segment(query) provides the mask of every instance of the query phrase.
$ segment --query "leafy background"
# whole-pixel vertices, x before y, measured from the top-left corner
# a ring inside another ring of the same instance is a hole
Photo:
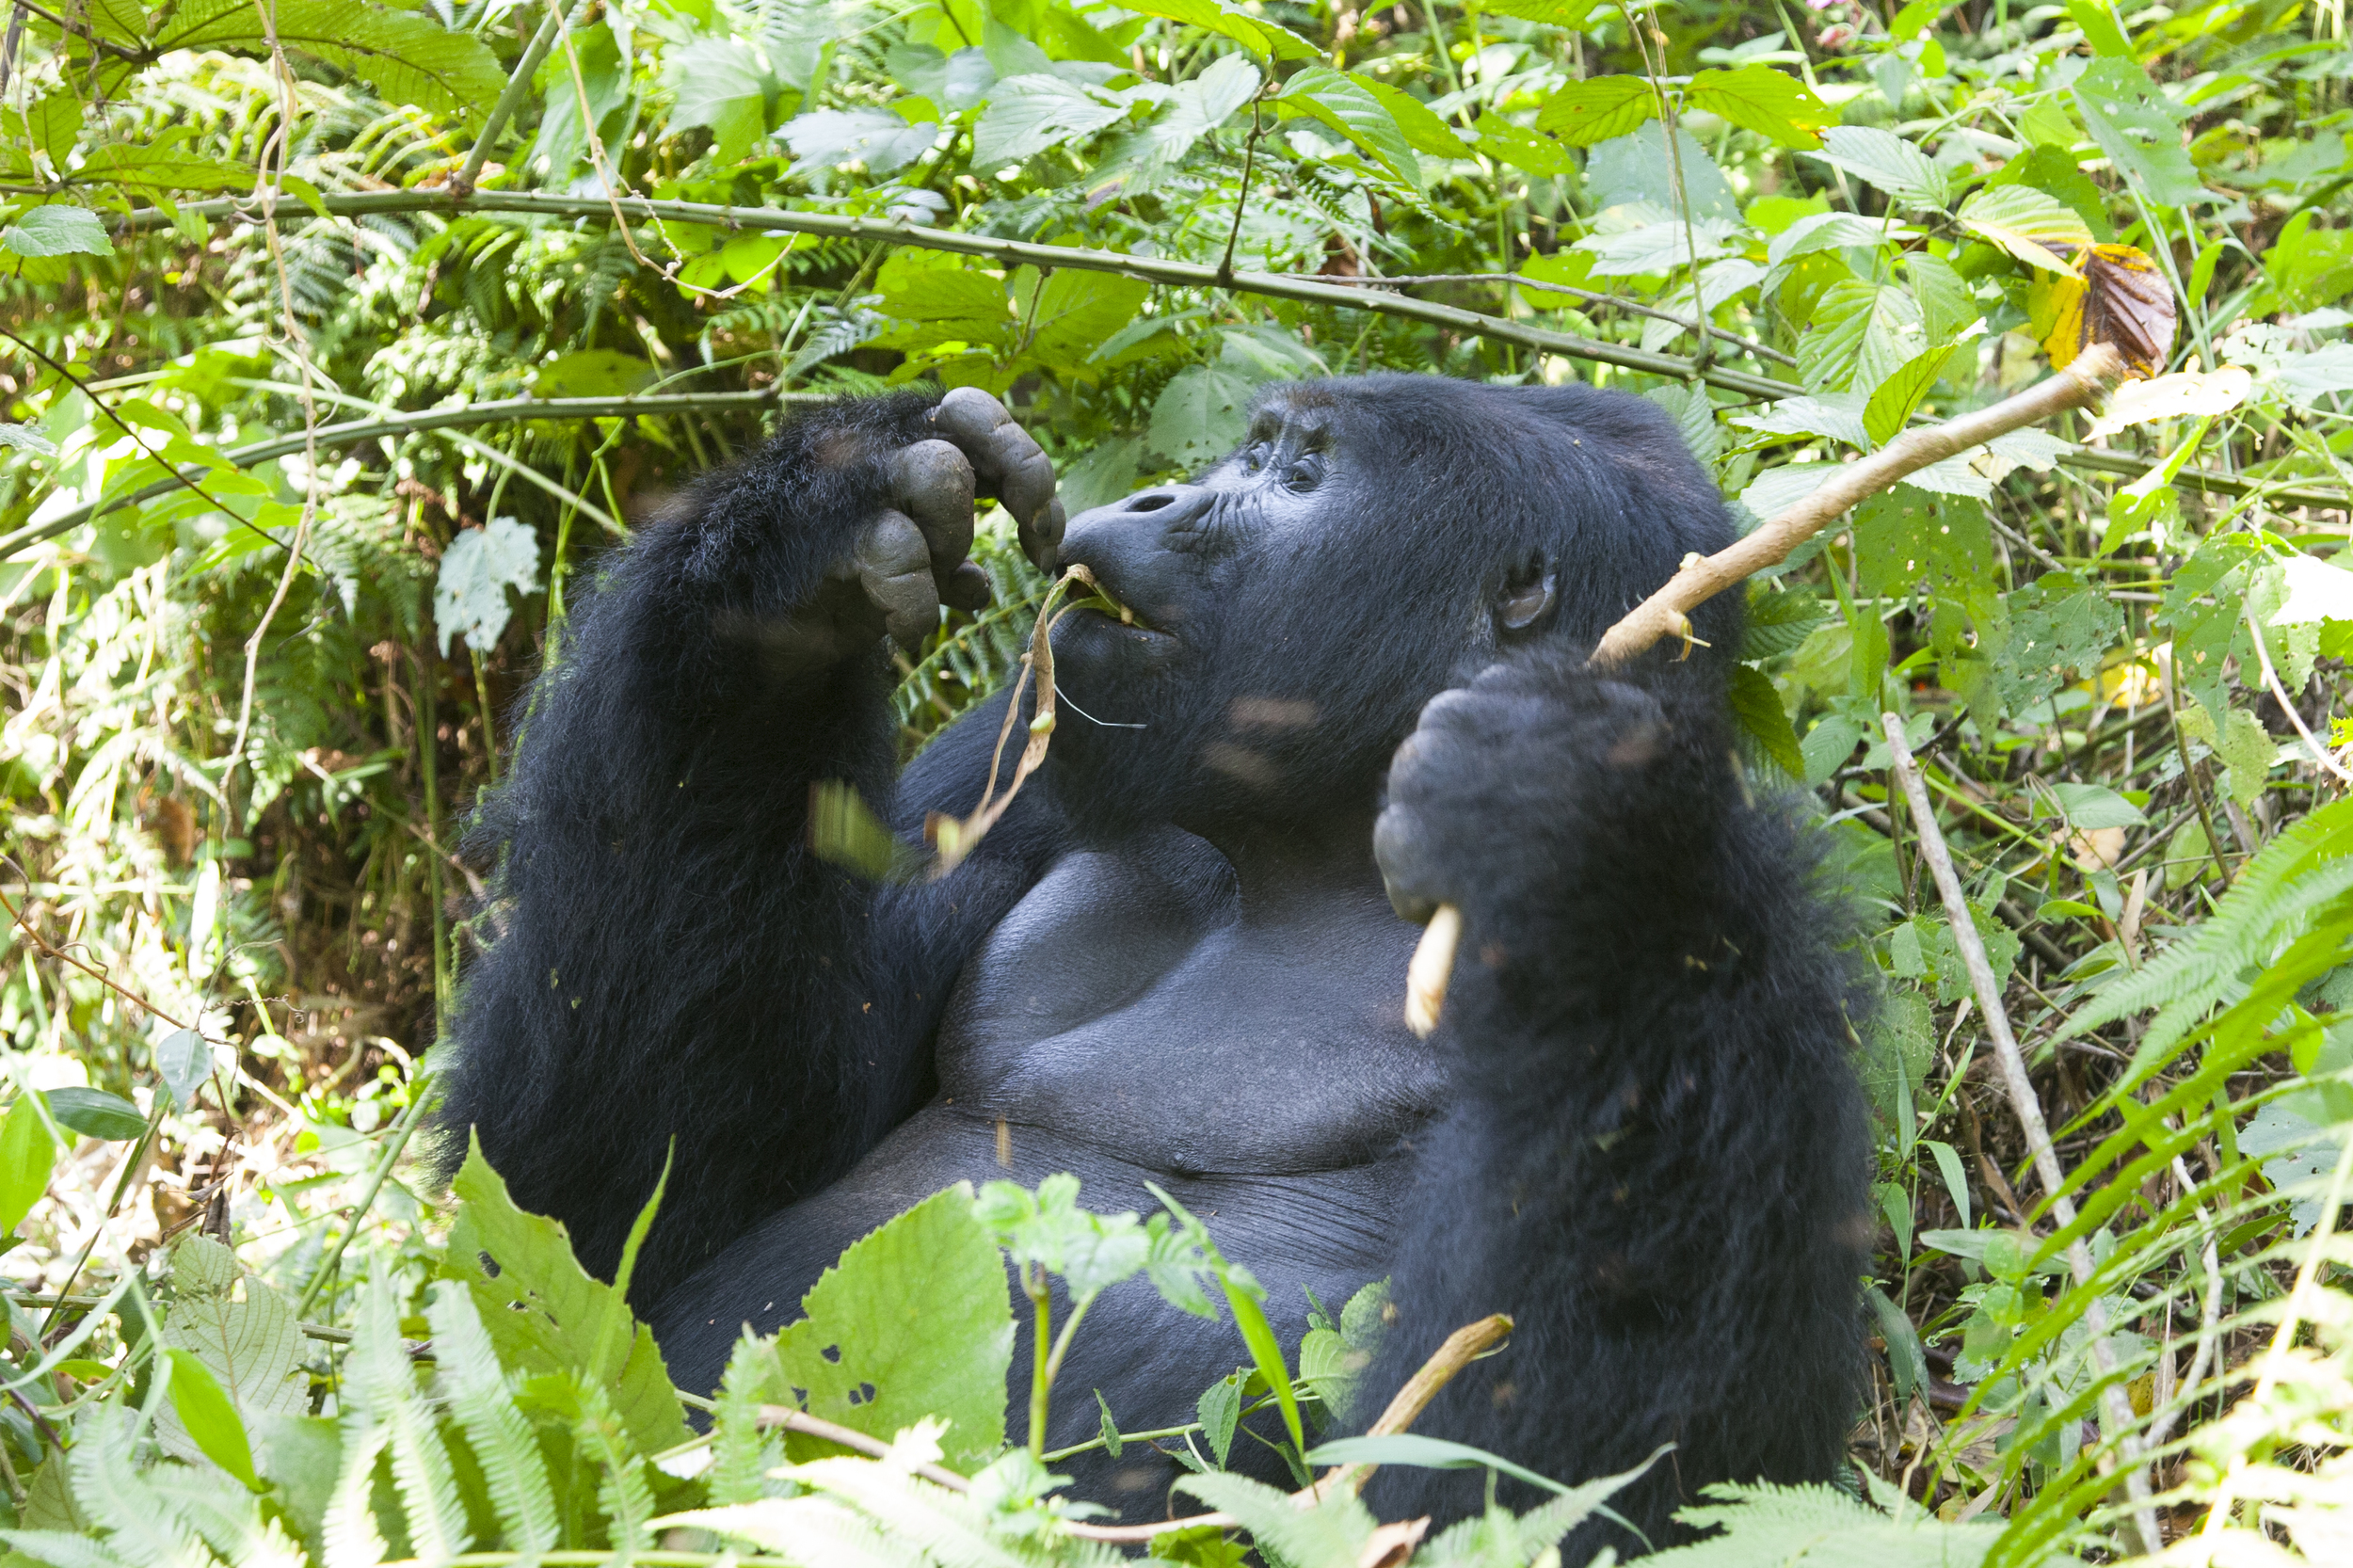
[[[498,918],[455,829],[497,772],[528,676],[562,647],[567,592],[692,472],[749,451],[793,401],[923,379],[998,392],[1055,456],[1073,510],[1222,452],[1260,383],[1374,368],[1618,386],[1666,406],[1747,522],[1800,500],[1839,461],[2029,383],[2091,340],[2121,346],[2142,374],[2109,408],[1916,474],[1755,584],[1737,695],[1759,785],[1809,791],[1865,907],[1888,1000],[1859,1054],[1881,1115],[1874,1397],[1854,1428],[1852,1485],[1714,1498],[1706,1561],[2341,1560],[2353,1544],[2353,1251],[2337,1228],[2353,1176],[2353,729],[2339,717],[2353,632],[2345,457],[2353,443],[2353,164],[2342,5],[1695,0],[1688,5],[796,0],[384,6],[328,0],[58,0],[8,6],[0,42],[0,851],[12,924],[0,963],[0,1220],[8,1231],[0,1484],[15,1555],[55,1564],[771,1555],[802,1564],[1096,1560],[1108,1554],[1001,1400],[1000,1256],[1080,1292],[1157,1285],[1175,1309],[1234,1314],[1237,1367],[1184,1429],[1103,1435],[1184,1453],[1193,1499],[1241,1522],[1159,1539],[1169,1560],[1322,1564],[1538,1560],[1606,1495],[1607,1480],[1424,1541],[1339,1495],[1304,1512],[1223,1470],[1237,1443],[1273,1445],[1303,1474],[1378,1323],[1378,1294],[1333,1304],[1303,1347],[1250,1334],[1254,1282],[1185,1216],[1090,1216],[1066,1189],[945,1195],[849,1257],[806,1329],[744,1350],[707,1430],[690,1432],[650,1340],[477,1163],[447,1196],[420,1189],[407,1160],[441,1003]],[[1917,752],[2066,1176],[2041,1180],[1878,728],[1892,711]],[[994,524],[979,545],[997,600],[906,657],[897,701],[908,750],[1008,676],[1043,588]],[[863,1325],[906,1299],[981,1304],[912,1338]],[[1506,1464],[1390,1444],[1382,1462]],[[799,1363],[840,1349],[860,1384]]]

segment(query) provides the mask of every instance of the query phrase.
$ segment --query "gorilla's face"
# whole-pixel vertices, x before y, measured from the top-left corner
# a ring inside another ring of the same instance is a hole
[[[1385,376],[1279,385],[1262,397],[1242,445],[1191,484],[1154,487],[1070,520],[1061,558],[1087,567],[1135,623],[1086,610],[1066,616],[1054,636],[1058,685],[1066,700],[1051,752],[1066,807],[1099,824],[1170,820],[1196,829],[1223,816],[1307,819],[1370,805],[1384,766],[1427,698],[1483,668],[1508,642],[1554,636],[1588,641],[1671,574],[1686,551],[1717,549],[1730,537],[1714,488],[1653,405],[1588,388],[1499,388],[1431,376]]]
[[[1061,559],[1088,568],[1134,623],[1086,609],[1064,619],[1055,637],[1057,683],[1067,698],[1053,755],[1084,793],[1174,819],[1237,810],[1273,816],[1325,808],[1337,792],[1367,802],[1380,765],[1475,632],[1481,561],[1424,547],[1437,518],[1417,508],[1410,467],[1383,456],[1376,425],[1328,383],[1284,389],[1257,411],[1243,445],[1190,484],[1155,487],[1071,520]]]

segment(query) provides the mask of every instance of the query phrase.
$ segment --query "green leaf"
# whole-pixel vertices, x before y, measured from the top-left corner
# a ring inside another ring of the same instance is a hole
[[[215,1068],[212,1048],[192,1029],[176,1030],[153,1047],[154,1067],[175,1107],[184,1112],[193,1106],[195,1095]]]
[[[1401,1464],[1423,1468],[1454,1469],[1491,1469],[1559,1496],[1572,1490],[1566,1485],[1482,1448],[1413,1432],[1342,1438],[1321,1444],[1305,1457],[1310,1464]]]
[[[1631,133],[1657,114],[1657,93],[1644,78],[1629,75],[1613,75],[1571,82],[1546,100],[1538,112],[1534,128],[1553,134],[1573,146],[1588,146]]]
[[[1465,155],[1465,146],[1454,129],[1421,101],[1393,85],[1359,74],[1352,79],[1361,82],[1388,111],[1409,145],[1418,152],[1440,158],[1456,159]]]
[[[2058,782],[2049,785],[2050,798],[2037,797],[2032,814],[2040,819],[2063,813],[2070,825],[2079,831],[2147,825],[2147,819],[2140,810],[2118,792],[2096,784]]]
[[[1785,147],[1808,150],[1822,146],[1821,128],[1835,123],[1836,115],[1798,78],[1766,65],[1751,65],[1734,71],[1707,70],[1694,76],[1686,90],[1687,102],[1694,108],[1715,113],[1736,124],[1763,135]]]
[[[402,1346],[398,1331],[398,1311],[379,1256],[372,1259],[350,1352],[342,1364],[338,1391],[344,1411],[347,1448],[365,1448],[369,1437],[381,1436],[390,1451],[392,1478],[402,1507],[402,1521],[418,1555],[429,1561],[444,1561],[468,1544],[470,1534],[455,1472],[435,1413],[418,1389],[416,1369]]]
[[[1037,272],[1026,266],[1016,273],[1012,286],[1015,312],[1028,324],[1029,337],[1016,361],[1038,364],[1065,380],[1093,380],[1101,373],[1089,365],[1096,348],[1134,320],[1151,293],[1151,285],[1141,280],[1099,272],[1072,269],[1054,270],[1044,281],[1041,294]]]
[[[1258,1370],[1275,1393],[1287,1432],[1295,1448],[1305,1449],[1305,1436],[1296,1396],[1280,1345],[1258,1300],[1262,1293],[1243,1272],[1230,1267],[1220,1272],[1220,1281],[1238,1327]]]
[[[1598,0],[1483,0],[1479,8],[1484,13],[1508,16],[1572,31],[1580,28],[1595,8]]]
[[[1916,300],[1905,289],[1849,277],[1833,283],[1817,300],[1807,331],[1796,342],[1800,374],[1816,392],[1870,393],[1924,347],[1919,329],[1920,312]]]
[[[2091,231],[2079,215],[2054,198],[2028,184],[2007,184],[1981,189],[1963,202],[1956,216],[1962,226],[2033,267],[2055,273],[2070,270],[2068,261],[2052,248],[2073,248],[2079,250],[2092,244]]]
[[[1913,412],[1937,382],[1961,344],[1947,343],[1935,345],[1902,364],[1874,390],[1865,407],[1863,424],[1874,445],[1884,445],[1902,430]]]
[[[538,543],[533,530],[513,517],[492,518],[484,528],[461,530],[441,554],[432,603],[440,651],[446,657],[453,634],[462,633],[466,646],[483,654],[494,650],[511,616],[508,590],[527,595],[537,589]]]
[[[282,1297],[258,1278],[244,1274],[232,1251],[207,1236],[192,1235],[181,1240],[171,1252],[172,1298],[162,1327],[162,1341],[201,1364],[235,1412],[241,1428],[249,1432],[260,1416],[307,1413],[310,1396],[309,1377],[297,1366],[303,1341],[293,1311]],[[158,1416],[156,1433],[166,1450],[186,1459],[203,1453],[233,1470],[178,1413]]]
[[[172,1405],[184,1430],[201,1452],[250,1489],[261,1490],[261,1481],[255,1471],[248,1436],[234,1407],[205,1364],[188,1351],[173,1348],[164,1352],[171,1369],[168,1389]]]
[[[1928,1367],[1916,1329],[1895,1302],[1875,1285],[1866,1285],[1864,1292],[1881,1329],[1899,1406],[1909,1402],[1914,1391],[1926,1385],[1929,1380]]]
[[[1863,180],[1885,193],[1916,206],[1942,209],[1948,185],[1944,172],[1915,146],[1892,133],[1873,127],[1832,126],[1820,135],[1824,151],[1810,154]]]
[[[1742,730],[1753,739],[1769,760],[1793,779],[1803,778],[1806,769],[1802,754],[1778,692],[1770,679],[1751,664],[1734,664],[1730,684],[1730,704]]]
[[[1203,1429],[1203,1436],[1219,1468],[1226,1465],[1241,1410],[1242,1376],[1238,1371],[1211,1384],[1196,1400],[1196,1418]]]
[[[286,50],[319,60],[368,84],[390,105],[408,104],[458,116],[479,116],[497,101],[506,78],[488,46],[469,33],[451,31],[422,13],[341,0],[272,0],[276,38]],[[267,38],[250,0],[196,0],[158,14],[158,29],[144,42],[156,54],[214,49],[267,58]]]
[[[76,206],[57,203],[34,207],[19,214],[13,223],[0,230],[0,248],[25,257],[51,257],[71,254],[111,255],[112,248],[106,231],[95,213]]]
[[[967,1474],[994,1459],[1004,1439],[1004,1412],[1014,1329],[1005,1269],[995,1240],[978,1216],[968,1183],[936,1193],[851,1245],[800,1302],[805,1316],[775,1336],[772,1402],[797,1404],[809,1413],[887,1441],[926,1415],[945,1418],[946,1464]],[[803,1458],[820,1449],[813,1439],[789,1438],[789,1450]]]
[[[131,1101],[108,1092],[88,1088],[67,1087],[45,1092],[52,1114],[59,1125],[76,1133],[111,1142],[127,1142],[144,1135],[149,1121]]]
[[[1288,81],[1275,101],[1278,113],[1309,115],[1368,151],[1402,182],[1419,190],[1422,179],[1418,161],[1408,140],[1385,104],[1360,79],[1318,64],[1303,68]]]
[[[56,445],[32,424],[0,423],[0,449],[28,451],[40,456],[54,456],[57,451]]]
[[[54,1170],[57,1148],[32,1091],[20,1094],[0,1124],[0,1234],[12,1234],[45,1193]]]
[[[638,1446],[651,1452],[675,1446],[687,1436],[681,1407],[650,1332],[629,1316],[611,1287],[588,1275],[574,1258],[562,1224],[515,1208],[503,1181],[481,1156],[477,1140],[470,1138],[469,1153],[450,1189],[462,1207],[452,1229],[444,1267],[447,1273],[466,1283],[504,1365],[529,1376],[565,1369],[590,1372],[607,1311],[619,1312],[627,1352],[604,1381],[615,1408]]]
[[[1125,118],[1129,111],[1125,104],[1108,103],[1085,88],[1052,75],[1029,74],[1000,81],[974,132],[972,160],[976,169],[991,170],[1022,162],[1052,147],[1089,135]]]
[[[1147,188],[1179,162],[1204,136],[1226,121],[1259,90],[1262,75],[1246,56],[1237,54],[1216,59],[1197,76],[1175,85],[1160,111],[1147,124],[1124,134],[1110,147],[1089,179],[1088,199],[1094,204]]]
[[[1162,391],[1153,408],[1145,439],[1146,449],[1165,459],[1167,466],[1191,471],[1203,469],[1237,447],[1246,430],[1252,383],[1223,366],[1195,366],[1179,371]]]
[[[252,189],[256,172],[250,168],[181,151],[177,148],[109,143],[91,150],[77,173],[84,178],[101,179],[145,193],[170,190],[231,191]]]
[[[1225,0],[1142,0],[1137,6],[1123,8],[1144,15],[1157,16],[1199,27],[1235,40],[1263,58],[1314,59],[1323,52],[1295,33]]]
[[[705,126],[713,133],[712,154],[722,163],[738,163],[767,130],[767,100],[782,87],[761,69],[757,56],[731,39],[703,38],[664,51],[664,79],[674,96],[669,126],[674,131]]]
[[[2092,61],[2075,81],[2071,93],[2089,133],[2113,162],[2118,171],[2137,184],[2148,200],[2162,207],[2177,207],[2204,200],[2205,191],[2182,138],[2179,109],[2159,90],[2140,65],[2129,58],[2103,57]]]

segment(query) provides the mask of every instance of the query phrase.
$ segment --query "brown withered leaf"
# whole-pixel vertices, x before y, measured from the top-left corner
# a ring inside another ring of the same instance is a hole
[[[2091,344],[2104,343],[2116,348],[2137,376],[2159,375],[2168,360],[2176,331],[2176,310],[2170,289],[2150,256],[2134,247],[2102,244],[2078,252],[2073,247],[2064,248],[2077,270],[2037,286],[2037,327],[2044,327],[2041,340],[2055,368],[2063,368]]]

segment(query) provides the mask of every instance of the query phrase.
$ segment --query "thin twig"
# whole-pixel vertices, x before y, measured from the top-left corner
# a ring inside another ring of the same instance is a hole
[[[464,165],[453,183],[453,187],[467,194],[472,190],[491,149],[513,115],[531,92],[537,71],[555,41],[559,28],[566,26],[581,0],[566,0],[560,10],[553,10],[535,34],[491,111]]]
[[[2123,358],[2106,344],[2097,344],[2054,376],[2002,402],[1937,425],[1911,430],[1871,456],[1843,466],[1809,497],[1780,513],[1732,546],[1712,555],[1689,557],[1672,581],[1609,629],[1593,651],[1593,664],[1622,664],[1664,637],[1689,635],[1689,611],[1716,594],[1786,558],[1795,549],[1863,501],[1925,468],[2005,435],[2093,402],[2124,374]]]
[[[2245,617],[2249,628],[2264,680],[2297,732],[2303,741],[2315,764],[2345,785],[2353,786],[2353,775],[2323,747],[2307,726],[2280,679],[2269,658],[2262,628],[2255,623],[2251,610],[2245,610]]]
[[[444,189],[320,193],[318,202],[334,217],[417,212],[488,212],[575,216],[608,216],[614,210],[647,219],[701,225],[730,232],[748,228],[855,239],[990,258],[1005,264],[1103,272],[1175,287],[1219,287],[1215,267],[1094,248],[1041,245],[865,216],[632,198],[582,198],[533,191],[478,190],[466,197]],[[1801,387],[1689,357],[1608,343],[1427,300],[1352,287],[1339,280],[1237,271],[1230,286],[1234,292],[1367,311],[1558,355],[1686,381],[1696,379],[1753,398],[1777,400],[1800,394]],[[2175,488],[2238,496],[2261,488],[2275,505],[2346,511],[2349,496],[2313,488],[2277,489],[2237,475],[2184,468],[2174,481]],[[2143,475],[2156,466],[2150,460],[2068,444],[2057,456],[2061,465],[2128,476]],[[184,216],[238,220],[248,213],[246,198],[180,203],[174,212]],[[176,219],[156,207],[137,208],[119,221],[124,232],[172,228]]]
[[[2025,1134],[2050,1208],[2062,1228],[2073,1226],[2078,1213],[2064,1186],[2064,1175],[1982,941],[1945,844],[1917,763],[1905,739],[1901,715],[1886,712],[1881,719],[1891,755],[1891,767],[1910,805],[1921,856],[1929,863],[2016,1116]],[[2140,1551],[2154,1551],[2161,1544],[2145,1469],[2139,1462],[2140,1446],[2132,1429],[2133,1412],[2125,1390],[2111,1379],[2116,1368],[2105,1304],[2095,1293],[2085,1306],[2084,1318],[2095,1368],[2106,1384],[2100,1400],[2105,1435],[2121,1456]],[[2087,1243],[2079,1237],[2067,1247],[2068,1263],[2079,1288],[2091,1288],[2097,1270]]]
[[[274,547],[284,551],[286,545],[236,513],[157,452],[136,429],[64,365],[6,328],[0,326],[0,334],[80,392],[92,408],[123,432],[143,454],[170,476],[170,483],[161,487],[168,489],[174,485],[188,489],[210,505]]]
[[[1669,322],[1689,330],[1704,329],[1708,335],[1767,360],[1794,367],[1799,361],[1791,355],[1714,325],[1619,296],[1537,279],[1516,271],[1344,277],[1322,274],[1293,273],[1274,276],[1309,278],[1351,287],[1401,287],[1441,283],[1502,282],[1539,292],[1576,298],[1582,303],[1614,307],[1635,315]],[[1792,388],[1787,395],[1795,395],[1799,389]]]

